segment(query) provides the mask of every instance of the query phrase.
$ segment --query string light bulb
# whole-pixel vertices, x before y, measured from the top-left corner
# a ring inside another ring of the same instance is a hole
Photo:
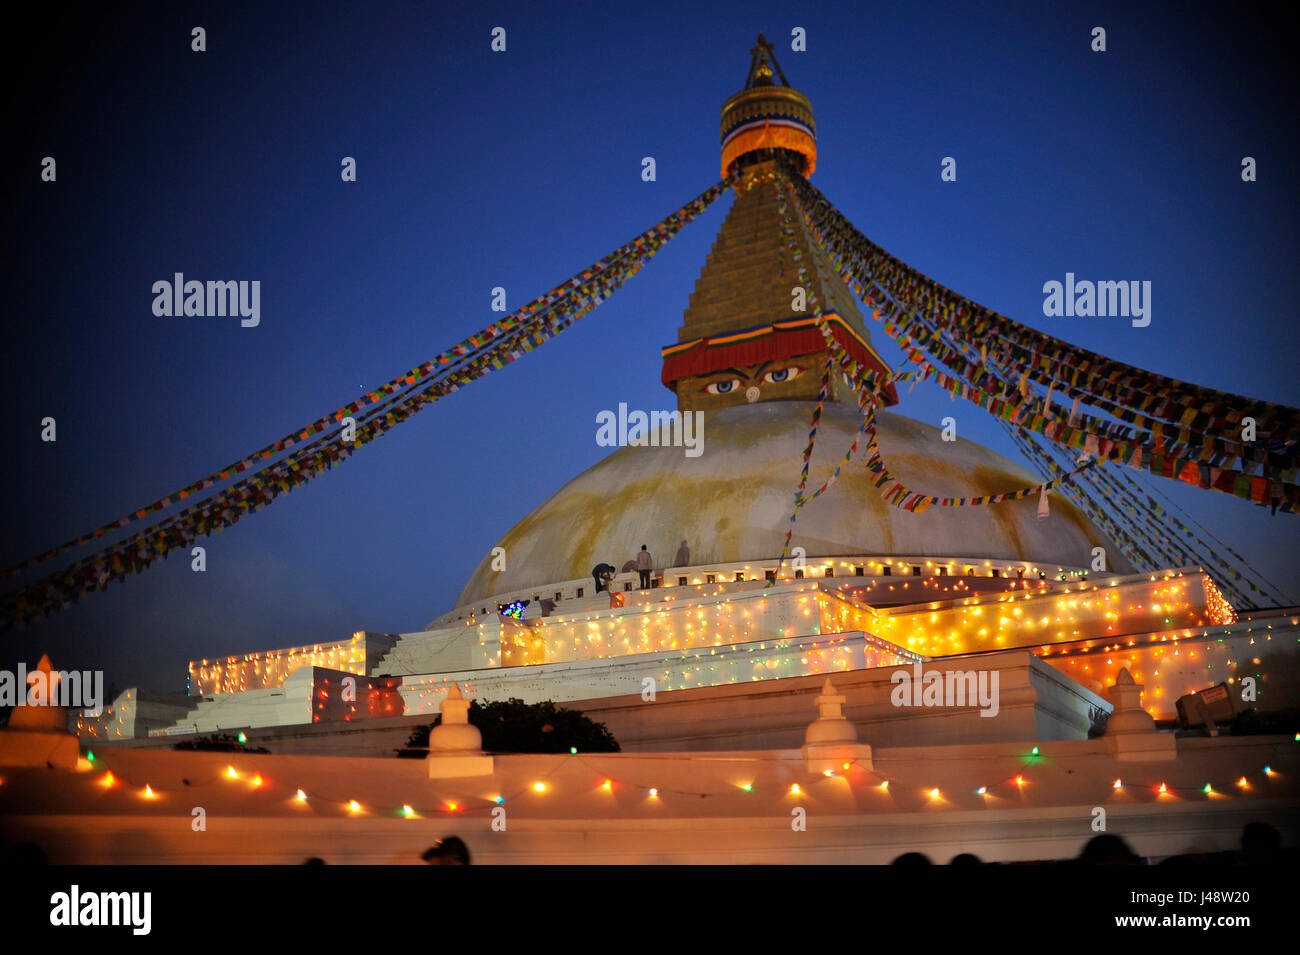
[[[349,810],[354,813],[360,812],[362,808],[358,801],[354,800],[349,801],[348,808]]]
[[[295,799],[300,802],[306,802],[308,797],[304,790],[298,789],[295,795]]]
[[[536,781],[532,787],[535,792],[542,793],[546,791],[547,787],[545,783],[541,781]]]

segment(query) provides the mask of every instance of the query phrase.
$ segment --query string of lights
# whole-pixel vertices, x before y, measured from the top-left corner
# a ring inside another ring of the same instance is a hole
[[[476,797],[445,798],[437,804],[418,805],[408,802],[381,808],[368,806],[339,792],[309,792],[291,784],[281,785],[260,772],[239,769],[232,762],[214,778],[182,781],[187,791],[220,785],[244,784],[250,791],[288,793],[287,801],[302,807],[329,807],[351,816],[380,814],[403,818],[471,816],[489,814],[494,809],[530,795],[541,798],[560,794],[556,776],[573,761],[591,771],[590,784],[572,792],[581,794],[625,792],[640,793],[650,800],[678,797],[696,799],[754,793],[763,788],[781,788],[789,796],[811,796],[814,783],[821,778],[838,778],[865,791],[898,792],[896,781],[873,764],[915,762],[917,757],[877,755],[870,769],[857,759],[847,759],[836,769],[828,769],[780,787],[759,787],[752,778],[717,790],[692,790],[653,785],[645,779],[608,774],[603,768],[592,764],[592,754],[580,754],[575,750],[559,757],[550,770],[537,774],[532,782],[509,793],[496,792]],[[1208,798],[1254,793],[1261,777],[1269,781],[1280,775],[1269,762],[1256,772],[1217,783],[1209,781],[1196,785],[1173,785],[1165,778],[1150,776],[1138,779],[1117,777],[1109,785],[1110,792],[1143,793],[1152,798],[1199,795]],[[962,761],[1022,759],[1025,768],[971,789],[981,797],[996,796],[999,791],[1021,792],[1047,779],[1039,774],[1051,771],[1051,754],[1034,745],[1028,752],[1012,758],[1005,754],[973,754]],[[162,801],[170,794],[147,782],[133,781],[109,768],[95,782],[106,790],[119,787],[136,792],[142,800]],[[797,767],[804,765],[800,754],[757,753],[743,757],[716,757],[711,754],[692,754],[702,761],[751,765],[782,764]],[[909,790],[931,802],[945,802],[943,787],[909,784]],[[643,762],[681,763],[682,754],[623,754]],[[91,751],[85,758],[85,769],[99,769],[100,759]],[[1106,752],[1071,753],[1070,757],[1112,758]],[[1255,745],[1278,753],[1280,746],[1274,741],[1262,740]],[[1292,740],[1300,743],[1300,732]]]

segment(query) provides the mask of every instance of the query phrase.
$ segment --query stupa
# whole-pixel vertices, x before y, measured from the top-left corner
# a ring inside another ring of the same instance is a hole
[[[919,512],[891,506],[848,449],[866,428],[852,379],[824,372],[841,349],[867,371],[886,372],[855,300],[804,224],[784,218],[773,170],[811,177],[818,161],[811,101],[791,86],[761,35],[743,88],[722,105],[722,168],[736,194],[662,366],[679,413],[704,416],[705,452],[692,458],[679,447],[631,442],[569,482],[507,532],[469,577],[454,607],[411,634],[355,633],[313,644],[190,663],[188,695],[126,690],[98,718],[79,721],[87,758],[29,773],[33,740],[11,741],[0,779],[0,836],[33,842],[58,863],[137,862],[416,862],[415,838],[456,828],[479,863],[882,863],[917,850],[940,860],[969,852],[991,861],[1051,860],[1073,855],[1103,817],[1151,859],[1232,848],[1246,819],[1288,829],[1296,820],[1297,751],[1289,735],[1176,739],[1168,725],[1182,696],[1207,688],[1259,700],[1261,711],[1297,705],[1295,608],[1240,615],[1198,566],[1135,571],[1086,515],[1055,495],[1045,516],[1034,497]],[[892,411],[876,412],[877,438],[894,474],[931,494],[983,500],[1039,481],[989,449]],[[471,699],[561,702],[608,726],[621,752],[484,753]],[[818,435],[809,473],[840,478],[799,511],[787,552],[793,493],[814,421]],[[392,758],[412,729],[437,715],[425,760]],[[239,742],[185,744],[174,737],[239,731]],[[647,587],[631,559],[644,543],[653,557]],[[211,832],[191,824],[193,800],[201,794]],[[875,392],[881,409],[901,403],[889,384]],[[797,310],[798,292],[817,310]]]
[[[435,622],[465,617],[473,609],[542,592],[553,582],[586,577],[595,564],[647,544],[652,553],[668,559],[685,539],[696,564],[758,564],[778,557],[790,522],[791,497],[828,353],[815,319],[829,321],[834,335],[861,363],[884,372],[889,368],[874,348],[853,295],[799,222],[794,245],[810,267],[805,299],[822,304],[819,313],[792,310],[792,290],[799,282],[782,230],[776,187],[768,174],[779,160],[811,176],[817,159],[813,112],[808,97],[786,84],[772,47],[759,36],[744,87],[724,102],[721,115],[722,174],[738,174],[734,200],[698,279],[675,343],[663,348],[662,382],[674,392],[680,412],[703,411],[707,452],[693,459],[670,447],[623,447],[574,479],[520,521],[497,544],[509,556],[502,571],[490,552],[470,577],[453,611]],[[1093,546],[1106,546],[1114,571],[1132,569],[1106,537],[1068,502],[1052,500],[1052,518],[1040,521],[1030,499],[990,508],[939,508],[920,515],[897,511],[880,498],[864,468],[846,470],[835,488],[799,514],[796,542],[810,558],[914,558],[964,574],[973,565],[986,577],[993,563],[1015,565],[1015,572],[1058,574],[1089,567]],[[902,479],[952,497],[985,496],[1037,482],[1026,470],[970,440],[944,441],[939,427],[883,412],[877,416],[880,445]],[[829,474],[860,428],[855,389],[843,373],[832,376],[811,473]],[[884,406],[898,402],[892,386],[882,396]]]
[[[965,740],[1082,739],[1111,708],[1105,693],[1125,667],[1142,675],[1150,715],[1171,718],[1177,698],[1273,653],[1198,567],[1137,574],[1118,548],[1079,509],[1055,494],[1045,517],[1033,496],[986,506],[902,510],[883,500],[869,470],[842,460],[864,423],[853,381],[840,371],[824,380],[829,357],[821,325],[862,367],[888,373],[852,294],[802,221],[783,219],[773,169],[811,177],[817,165],[816,130],[810,99],[789,85],[770,45],[759,36],[743,87],[721,106],[721,164],[735,194],[672,343],[662,348],[662,380],[681,414],[703,416],[705,452],[693,457],[664,442],[631,441],[567,483],[510,529],[470,575],[455,605],[411,634],[356,633],[341,639],[190,664],[188,697],[128,691],[83,733],[112,740],[248,729],[284,744],[330,752],[330,728],[365,720],[377,751],[398,745],[413,721],[431,718],[449,696],[571,703],[604,720],[627,749],[801,746],[809,702],[832,672],[866,744],[916,743],[940,732]],[[890,410],[876,413],[878,445],[901,481],[951,498],[984,498],[1037,483],[1039,479],[988,448]],[[996,712],[901,712],[888,703],[891,672],[925,664],[961,674],[969,653],[1001,673],[1002,702]],[[801,511],[786,553],[794,490],[823,380],[827,383],[810,473],[839,479]],[[627,569],[643,543],[653,557],[648,588],[631,568],[615,574],[608,588],[592,571],[604,562]],[[891,384],[875,396],[882,409],[900,402]],[[1273,680],[1278,701],[1292,697],[1294,688]],[[1201,648],[1174,660],[1180,639]],[[361,745],[357,727],[347,728],[349,752]]]

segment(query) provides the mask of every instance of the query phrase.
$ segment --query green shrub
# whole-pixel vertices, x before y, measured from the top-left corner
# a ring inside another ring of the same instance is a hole
[[[619,744],[603,724],[595,722],[579,711],[557,707],[550,701],[528,704],[516,698],[484,703],[472,700],[468,713],[469,722],[481,731],[484,751],[499,753],[563,753],[575,749],[579,752],[619,752]],[[426,755],[430,730],[440,723],[440,714],[431,725],[415,727],[399,757],[422,758]]]

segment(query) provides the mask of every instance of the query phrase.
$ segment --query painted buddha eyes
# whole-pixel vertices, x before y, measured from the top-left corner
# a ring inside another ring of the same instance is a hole
[[[770,371],[764,374],[763,381],[770,383],[780,383],[789,381],[798,377],[801,373],[801,369],[795,366]]]
[[[790,366],[784,368],[776,369],[763,373],[759,380],[764,383],[776,384],[783,383],[793,380],[802,373],[802,369],[797,366]],[[706,393],[716,395],[724,395],[733,393],[740,389],[743,384],[742,378],[731,378],[710,383],[705,386]]]

